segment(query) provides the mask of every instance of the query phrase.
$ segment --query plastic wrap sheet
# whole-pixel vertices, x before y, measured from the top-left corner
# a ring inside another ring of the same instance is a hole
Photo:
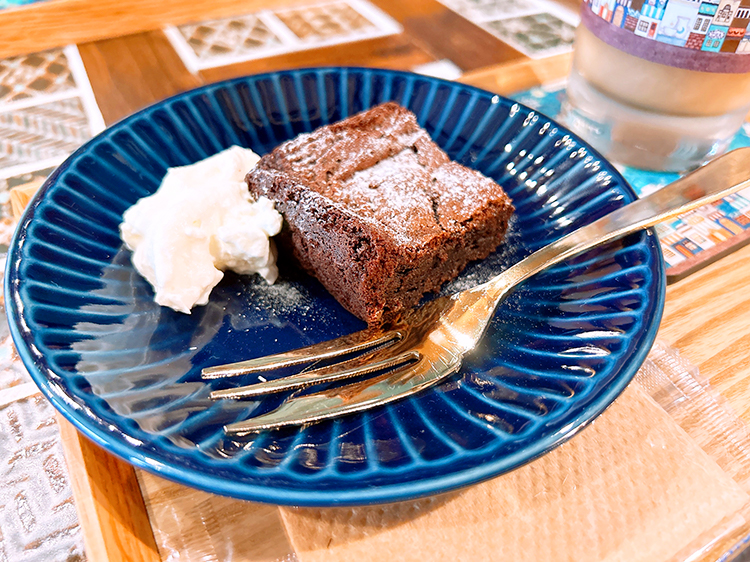
[[[722,399],[676,351],[658,342],[634,381],[609,409],[573,439],[532,463],[503,476],[452,493],[416,501],[369,507],[316,509],[304,508],[279,508],[217,497],[173,484],[146,473],[139,474],[163,561],[276,561],[427,560],[640,561],[732,560],[740,551],[750,531],[750,463],[747,428]]]

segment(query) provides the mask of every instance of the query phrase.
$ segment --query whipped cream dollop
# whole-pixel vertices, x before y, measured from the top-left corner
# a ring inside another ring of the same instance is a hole
[[[133,253],[132,260],[134,267],[154,287],[156,303],[189,314],[194,306],[207,304],[211,291],[223,277],[224,271],[230,269],[241,274],[258,273],[272,284],[278,276],[275,249],[271,238],[281,230],[282,218],[271,201],[262,196],[256,201],[250,196],[244,177],[258,162],[259,156],[249,149],[234,146],[192,165],[169,168],[157,192],[140,200],[125,212],[120,229],[121,238]]]

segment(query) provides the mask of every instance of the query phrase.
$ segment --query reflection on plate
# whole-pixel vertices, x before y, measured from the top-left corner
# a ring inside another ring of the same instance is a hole
[[[469,268],[446,292],[480,282],[540,246],[634,198],[633,193],[614,169],[557,124],[509,100],[463,85],[406,73],[367,69],[326,68],[272,73],[206,86],[154,105],[113,126],[76,152],[50,178],[28,210],[12,244],[6,279],[6,299],[13,336],[27,368],[52,403],[87,436],[134,464],[182,483],[238,498],[298,505],[358,504],[400,500],[445,491],[508,471],[552,449],[601,412],[629,382],[651,346],[662,311],[664,284],[661,258],[653,232],[645,232],[575,258],[531,279],[500,307],[481,346],[454,378],[413,398],[359,415],[305,427],[267,432],[243,439],[227,439],[221,426],[274,407],[282,397],[243,402],[210,402],[209,390],[250,381],[201,381],[201,367],[286,350],[360,329],[361,322],[347,313],[312,279],[290,270],[275,287],[260,280],[228,275],[213,293],[210,303],[187,316],[153,304],[151,288],[134,270],[117,234],[123,210],[157,187],[167,167],[188,164],[236,143],[265,154],[283,140],[392,98],[412,109],[428,132],[454,159],[494,177],[509,192],[517,208],[508,242],[494,256]]]

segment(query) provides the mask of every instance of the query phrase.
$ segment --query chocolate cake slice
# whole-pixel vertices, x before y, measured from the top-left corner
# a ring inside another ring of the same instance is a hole
[[[270,198],[285,218],[287,239],[297,260],[308,272],[315,276],[344,307],[370,324],[382,322],[404,309],[415,306],[426,292],[438,290],[443,283],[455,277],[471,261],[487,257],[503,239],[514,206],[497,183],[475,171],[451,161],[418,124],[415,115],[395,103],[390,102],[283,143],[263,158],[246,177],[252,194]]]

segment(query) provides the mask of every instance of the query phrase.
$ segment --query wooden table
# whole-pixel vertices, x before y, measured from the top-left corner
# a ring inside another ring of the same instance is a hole
[[[349,64],[404,69],[448,58],[464,71],[460,80],[503,95],[567,76],[571,55],[567,54],[534,61],[435,1],[372,0],[375,4],[398,21],[404,29],[400,34],[270,57],[192,73],[188,71],[161,30],[161,26],[251,12],[267,6],[263,0],[200,0],[195,2],[140,0],[51,0],[45,3],[0,13],[0,56],[19,54],[76,42],[105,122],[110,124],[141,108],[176,93],[217,80],[267,70],[323,64]],[[745,422],[750,422],[750,293],[746,287],[750,277],[750,245],[668,287],[665,313],[658,337],[677,347],[728,400]],[[88,559],[160,561],[134,469],[91,443],[61,418],[61,430],[73,478],[73,488],[85,536]],[[304,5],[307,0],[282,0],[273,5]],[[576,0],[566,2],[575,7]]]

